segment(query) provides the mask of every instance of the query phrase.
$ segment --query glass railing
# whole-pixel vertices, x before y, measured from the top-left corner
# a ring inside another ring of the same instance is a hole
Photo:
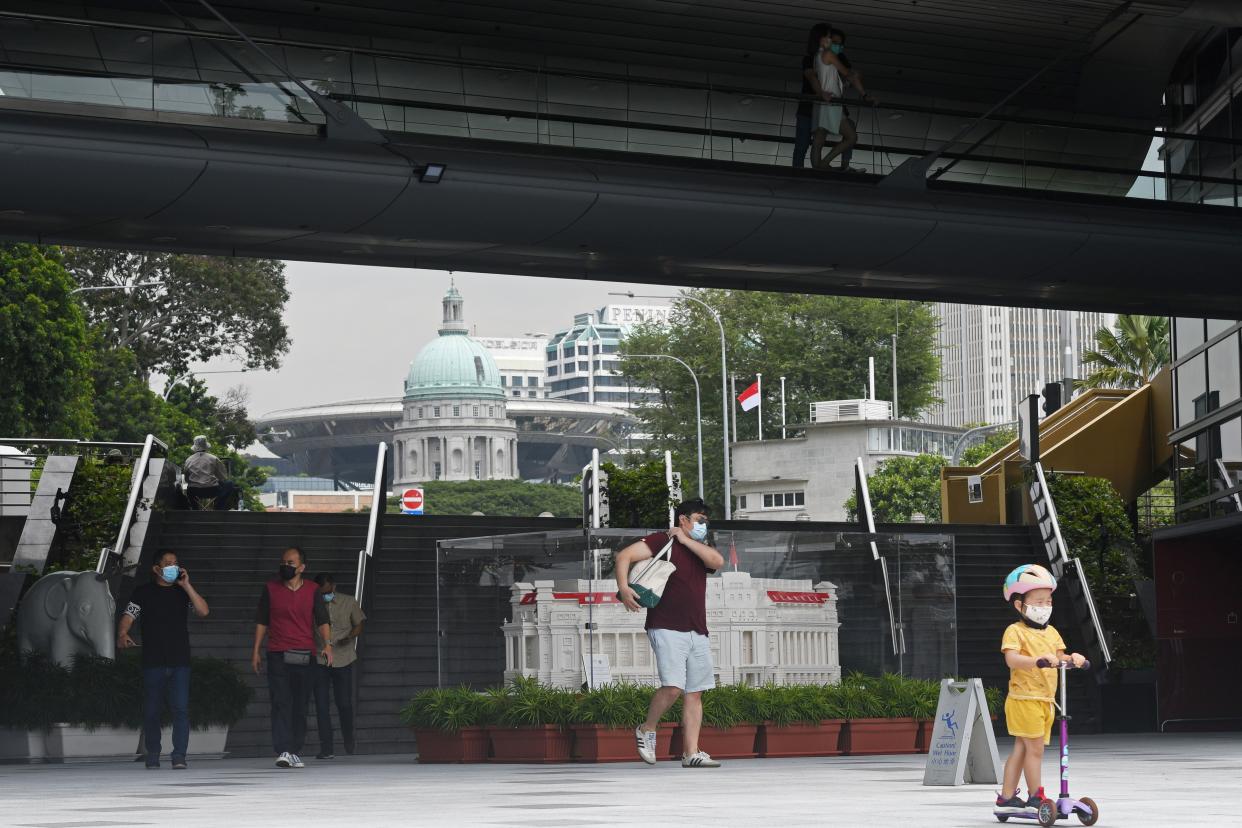
[[[713,540],[728,562],[724,570],[709,577],[707,612],[721,682],[816,681],[827,675],[893,672],[931,680],[957,673],[955,561],[953,537],[940,534],[891,534],[856,536],[823,530],[718,530]],[[647,534],[642,530],[607,529],[589,531],[567,530],[440,541],[437,552],[438,673],[440,686],[496,684],[519,673],[574,686],[584,682],[594,654],[606,656],[614,678],[645,679],[653,670],[641,638],[641,617],[632,618],[615,602],[614,554]],[[890,596],[867,541],[874,537],[888,569]],[[890,602],[897,624],[889,627]]]
[[[371,49],[327,49],[308,44],[260,40],[263,49],[306,86],[347,106],[377,129],[397,133],[498,141],[767,166],[791,166],[800,98],[779,84],[763,89],[746,87],[736,77],[701,73],[680,80],[656,68],[618,65],[613,75],[562,68],[488,65],[456,57],[417,57]],[[1062,122],[1009,112],[976,123],[976,113],[933,108],[906,102],[868,106],[849,93],[845,101],[859,138],[848,163],[861,174],[883,177],[909,159],[926,156],[954,138],[925,173],[931,181],[1056,192],[1236,205],[1237,181],[1230,167],[1224,176],[1166,174],[1161,154],[1166,148],[1174,170],[1191,168],[1179,160],[1203,142],[1232,155],[1242,140],[1174,134],[1119,125]],[[147,110],[162,118],[220,118],[237,126],[273,128],[322,125],[325,116],[290,76],[248,45],[229,35],[18,19],[0,15],[0,92],[5,106],[19,106],[22,101]]]

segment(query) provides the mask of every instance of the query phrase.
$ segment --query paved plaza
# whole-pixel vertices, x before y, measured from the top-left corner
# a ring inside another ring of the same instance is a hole
[[[0,767],[0,825],[27,828],[85,828],[150,825],[201,828],[264,826],[574,826],[615,825],[684,826],[982,826],[997,824],[990,814],[993,787],[926,788],[921,785],[923,756],[731,761],[718,770],[683,770],[678,764],[556,765],[423,766],[406,756],[309,760],[303,771],[279,770],[263,759],[198,760],[186,772],[148,771],[139,764],[117,762]],[[1072,791],[1095,798],[1101,809],[1100,825],[1237,826],[1237,794],[1242,773],[1242,734],[1085,736],[1072,743]],[[1050,753],[1045,767],[1050,786],[1056,779]],[[1010,740],[1000,739],[1002,753]]]

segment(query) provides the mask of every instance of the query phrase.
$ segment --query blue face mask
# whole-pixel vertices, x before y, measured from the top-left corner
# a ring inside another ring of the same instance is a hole
[[[702,541],[707,537],[708,531],[708,525],[705,523],[700,523],[696,522],[693,526],[690,533],[691,538],[697,541]]]
[[[331,602],[334,598],[334,592],[324,593],[322,599],[326,602]]]
[[[174,583],[177,579],[180,573],[180,567],[176,565],[173,565],[162,567],[161,572],[162,578],[168,583]]]
[[[832,43],[829,48],[833,54],[840,54],[843,49],[843,44]]]

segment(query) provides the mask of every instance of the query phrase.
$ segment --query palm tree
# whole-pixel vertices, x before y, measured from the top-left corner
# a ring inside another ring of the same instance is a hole
[[[1137,388],[1147,383],[1170,361],[1169,318],[1164,316],[1130,315],[1118,315],[1115,329],[1102,328],[1095,333],[1096,349],[1083,352],[1083,363],[1091,369],[1087,377],[1079,382],[1080,386],[1090,388]]]

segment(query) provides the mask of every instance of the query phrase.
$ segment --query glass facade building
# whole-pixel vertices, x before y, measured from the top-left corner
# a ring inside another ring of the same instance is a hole
[[[1182,523],[1234,514],[1242,510],[1242,358],[1239,320],[1180,318],[1173,319],[1174,431],[1170,437],[1173,444],[1178,523]]]

